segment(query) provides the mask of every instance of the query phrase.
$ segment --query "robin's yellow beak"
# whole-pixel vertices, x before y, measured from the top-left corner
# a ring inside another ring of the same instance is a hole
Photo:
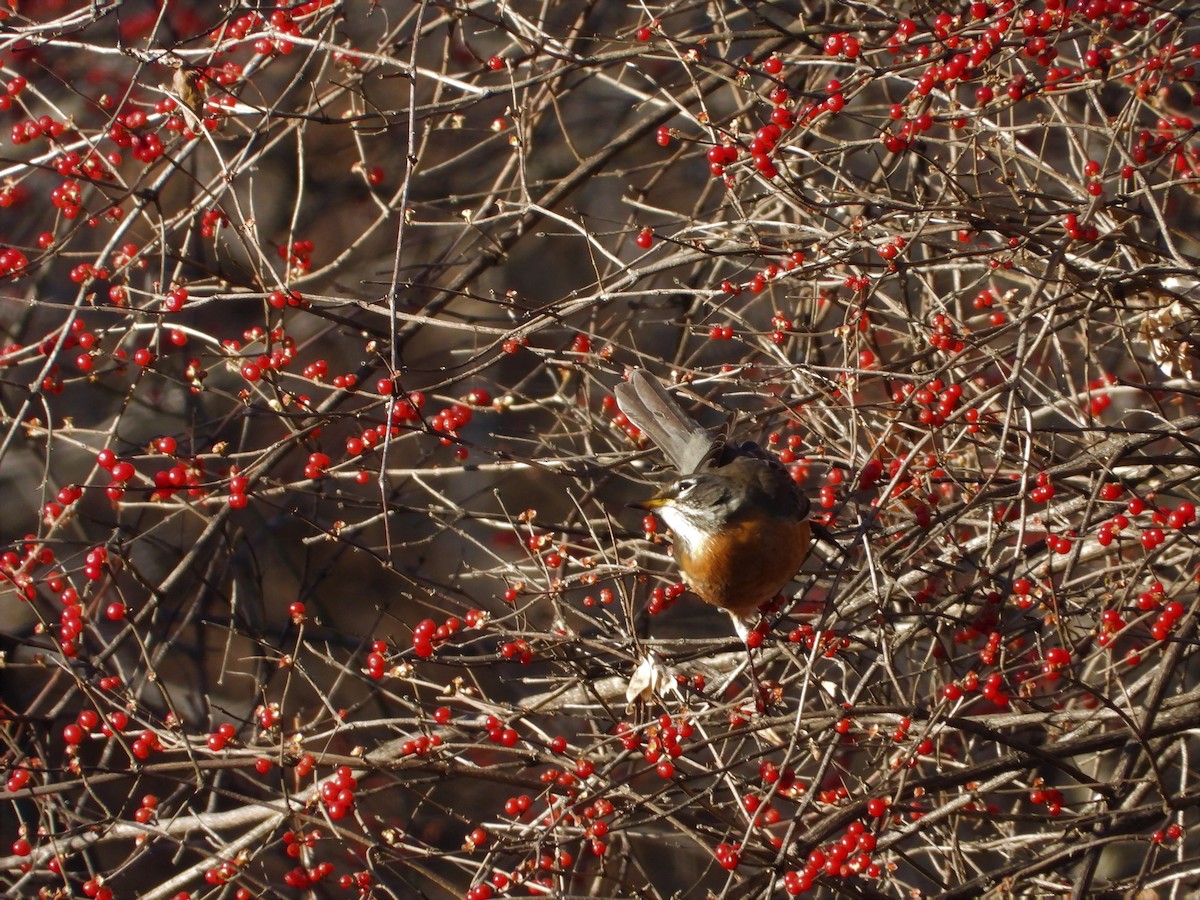
[[[650,498],[639,503],[630,504],[635,508],[652,511],[671,505],[675,498],[676,492],[672,486],[667,486]]]

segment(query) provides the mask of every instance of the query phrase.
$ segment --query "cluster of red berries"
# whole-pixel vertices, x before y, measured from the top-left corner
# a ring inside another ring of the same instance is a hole
[[[1096,226],[1089,222],[1081,223],[1078,214],[1073,212],[1065,214],[1062,221],[1065,234],[1069,239],[1092,243],[1099,240],[1099,232]]]
[[[616,725],[616,733],[626,750],[631,751],[641,748],[645,761],[654,767],[661,778],[669,779],[675,774],[675,764],[671,761],[684,753],[680,741],[693,735],[694,727],[686,717],[682,717],[676,722],[665,713],[647,728],[644,734],[625,721]]]
[[[77,715],[75,723],[64,726],[62,734],[64,743],[68,745],[78,745],[101,724],[101,733],[106,737],[111,737],[113,733],[111,721],[102,725],[98,713],[91,709],[83,709]]]
[[[510,355],[515,354],[521,349],[528,346],[529,341],[527,336],[523,335],[518,338],[505,339],[501,344],[501,349],[503,353]]]
[[[1002,639],[1000,631],[992,631],[988,633],[985,645],[979,652],[979,660],[984,665],[993,665],[999,652]],[[1014,593],[1019,597],[1028,597],[1029,593],[1028,579],[1018,579],[1014,584]],[[968,686],[964,678],[964,688],[970,691],[977,689],[977,685],[973,687]],[[968,673],[967,679],[975,674]]]
[[[777,457],[782,464],[789,467],[789,471],[798,485],[806,482],[810,473],[810,460],[798,456],[798,452],[804,447],[804,435],[797,433],[788,434],[785,439],[780,432],[771,432],[767,438],[768,444],[773,446],[783,442],[785,446],[775,451]]]
[[[318,359],[306,365],[302,371],[302,376],[307,379],[315,381],[322,381],[328,376],[328,362],[323,359]]]
[[[444,446],[451,446],[459,436],[459,430],[469,424],[474,414],[470,406],[459,403],[455,403],[433,414],[429,419],[429,427],[434,432],[443,435],[440,439],[440,443]]]
[[[1164,527],[1174,530],[1182,530],[1196,522],[1196,507],[1191,501],[1182,501],[1174,508],[1157,509],[1152,512],[1150,525],[1142,530],[1138,540],[1148,552],[1164,542],[1166,538]],[[1098,528],[1097,540],[1103,546],[1108,546],[1121,531],[1130,525],[1129,515],[1118,513]],[[1114,500],[1119,498],[1123,489],[1117,483],[1107,483],[1100,490],[1101,499]],[[1127,501],[1126,512],[1136,517],[1147,510],[1146,502],[1137,496]]]
[[[957,701],[965,694],[980,691],[986,699],[1001,707],[1008,706],[1009,699],[1004,690],[1004,679],[999,673],[991,673],[984,679],[981,690],[979,674],[973,670],[966,673],[957,684],[947,685],[942,692],[943,696],[950,701]],[[985,646],[979,653],[979,659],[982,665],[990,666],[994,664],[1000,651],[1002,640],[1000,632],[994,630],[988,634]],[[1069,654],[1065,659],[1056,652],[1054,658],[1057,663],[1064,665],[1070,662]],[[1018,593],[1018,599],[1028,596],[1028,587],[1023,586],[1023,593]],[[1027,579],[1018,579],[1018,581],[1027,581]]]
[[[91,581],[98,581],[103,575],[106,567],[109,562],[109,552],[104,546],[96,546],[88,551],[85,557],[85,562],[83,571],[85,578]]]
[[[709,339],[724,341],[732,340],[734,336],[734,329],[728,325],[714,325],[710,327],[709,334]]]
[[[418,623],[413,632],[413,648],[416,655],[423,659],[431,657],[436,647],[446,641],[461,629],[463,623],[459,618],[452,616],[447,618],[442,625],[437,625],[433,619],[427,618]]]
[[[162,752],[164,748],[157,733],[149,729],[145,729],[140,734],[129,746],[132,754],[136,759],[143,761],[148,760],[153,752]]]
[[[10,137],[13,145],[23,145],[43,137],[50,139],[56,139],[62,136],[67,130],[66,124],[47,115],[43,115],[29,120],[15,122],[10,128]]]
[[[204,497],[207,493],[204,460],[198,457],[193,459],[181,460],[168,469],[156,471],[152,476],[154,488],[149,497],[153,502],[167,499],[182,491],[192,498]]]
[[[711,174],[715,177],[721,177],[725,175],[726,167],[736,162],[739,157],[738,147],[729,141],[719,144],[715,144],[706,151],[706,157],[709,162]]]
[[[742,808],[752,816],[751,824],[754,828],[768,829],[783,821],[782,813],[772,804],[763,802],[763,798],[756,793],[748,793],[742,797]],[[776,849],[782,848],[782,839],[776,835],[768,835],[768,842]]]
[[[422,734],[411,739],[407,739],[401,742],[399,749],[402,756],[414,756],[423,757],[428,755],[439,748],[443,742],[441,736],[437,734],[427,735]]]
[[[287,38],[301,35],[299,24],[295,22],[290,11],[285,9],[276,9],[271,13],[270,22],[271,28],[280,34],[289,37],[262,37],[255,39],[252,45],[255,53],[261,55],[287,55],[293,52],[295,45],[294,41]]]
[[[918,408],[916,421],[934,428],[941,427],[950,418],[960,405],[963,395],[962,385],[955,383],[945,384],[941,378],[935,378],[919,388],[911,382],[903,382],[893,392],[893,400],[899,403],[911,397],[911,402]]]
[[[116,117],[108,129],[106,136],[116,147],[130,150],[134,158],[143,163],[152,163],[164,154],[165,148],[159,135],[153,131],[143,133],[138,131],[150,123],[147,114],[138,108]],[[117,165],[123,161],[120,153],[110,153],[107,158],[110,165]]]
[[[1142,165],[1155,158],[1170,154],[1173,158],[1173,167],[1179,175],[1194,175],[1200,162],[1200,153],[1187,138],[1195,129],[1195,122],[1190,116],[1175,115],[1158,119],[1154,132],[1147,130],[1139,132],[1130,151],[1130,157],[1135,164]],[[1122,167],[1122,176],[1128,179],[1134,174],[1130,166]]]
[[[119,458],[114,451],[105,448],[96,454],[96,464],[107,472],[111,481],[106,489],[110,500],[119,500],[125,493],[125,486],[137,473],[137,469],[133,467],[133,463]]]
[[[23,789],[28,784],[32,777],[32,771],[28,768],[21,766],[16,766],[10,772],[5,783],[5,787],[8,792],[14,793]],[[29,854],[28,847],[28,842],[24,842],[24,848],[25,852],[21,852],[15,844],[13,850],[14,854],[21,856],[25,856]]]
[[[237,863],[229,860],[219,860],[217,864],[205,870],[204,877],[205,883],[214,886],[223,886],[237,877],[239,870]]]
[[[515,747],[520,739],[517,731],[494,715],[488,715],[484,722],[484,728],[487,732],[488,740],[492,743],[509,748]]]
[[[13,98],[18,97],[28,84],[27,79],[22,76],[16,76],[5,84],[5,90],[0,96],[0,111],[7,111],[12,108]],[[8,18],[9,13],[5,12],[1,18]]]
[[[845,100],[839,80],[831,80],[826,87],[827,97],[820,101],[806,104],[797,112],[787,89],[780,85],[780,77],[784,66],[781,58],[773,54],[761,63],[762,71],[772,79],[772,86],[767,96],[773,105],[770,121],[758,129],[745,148],[750,157],[755,170],[764,178],[773,179],[779,174],[774,158],[785,133],[798,125],[807,125],[824,113],[835,115],[845,107]],[[741,157],[742,152],[730,137],[713,145],[706,154],[713,177],[726,177],[726,184],[732,184],[726,170]],[[851,53],[858,56],[858,40],[851,36],[835,35],[830,38],[835,49],[833,55]],[[668,126],[661,126],[656,134],[656,142],[663,147],[670,145],[672,133]]]
[[[60,593],[60,601],[63,606],[60,616],[59,631],[60,648],[64,656],[75,657],[78,653],[78,641],[82,634],[85,616],[78,593],[73,587],[68,587]],[[123,607],[120,611],[123,616]]]
[[[844,32],[840,32],[829,35],[824,42],[823,51],[825,55],[833,57],[841,56],[846,59],[856,59],[860,54],[860,41],[855,36]]]
[[[367,674],[371,679],[380,680],[385,676],[388,665],[388,657],[389,648],[386,641],[378,640],[372,642],[366,661]]]
[[[320,784],[319,795],[329,817],[335,821],[340,820],[352,812],[355,801],[355,793],[358,783],[350,767],[344,765],[337,768],[333,776]]]
[[[1028,496],[1030,501],[1036,503],[1045,503],[1052,499],[1055,495],[1055,488],[1048,473],[1044,472],[1039,472],[1035,479],[1035,487],[1029,491]]]
[[[73,219],[79,215],[82,199],[82,189],[79,181],[67,180],[54,188],[51,194],[51,201],[54,207],[60,211],[64,218]]]
[[[841,838],[822,848],[815,848],[809,853],[804,869],[788,871],[783,878],[784,889],[789,896],[796,896],[808,892],[819,877],[847,879],[856,876],[877,879],[881,874],[881,867],[870,857],[876,846],[876,838],[862,822],[856,820],[849,823]]]
[[[988,315],[988,325],[995,327],[999,327],[1007,322],[1007,316],[1004,312],[993,309],[998,299],[994,290],[989,287],[979,291],[972,301],[972,308],[982,311],[992,310]]]
[[[153,131],[145,134],[139,134],[135,133],[130,135],[130,147],[132,155],[135,159],[145,164],[151,163],[163,156],[165,152],[165,148],[159,135]]]
[[[1157,617],[1150,627],[1150,635],[1156,640],[1160,641],[1164,640],[1169,636],[1175,625],[1185,612],[1183,604],[1177,601],[1170,601],[1163,605]]]
[[[29,193],[23,185],[19,184],[5,184],[0,189],[0,209],[6,209],[23,205],[29,198]]]
[[[206,743],[209,750],[215,753],[222,751],[231,740],[236,737],[237,731],[236,727],[230,723],[223,723],[216,730],[207,736]]]
[[[301,273],[309,271],[311,264],[311,255],[315,247],[311,240],[298,240],[286,245],[281,245],[278,249],[278,254],[287,264],[290,269]]]
[[[805,793],[808,789],[796,776],[795,770],[790,767],[780,768],[778,764],[772,760],[762,760],[759,765],[758,771],[760,782],[764,789],[771,789],[776,796],[794,799]],[[753,814],[762,807],[760,803],[752,804],[756,807],[752,809],[744,803],[745,809]]]
[[[24,253],[18,249],[0,245],[0,277],[12,276],[17,277],[23,274],[28,265],[28,260]]]
[[[947,353],[954,354],[962,352],[965,346],[963,341],[959,338],[954,324],[949,317],[943,314],[935,314],[932,319],[932,326],[933,330],[929,338],[929,343],[937,349]]]
[[[533,801],[531,796],[527,794],[511,797],[506,800],[504,804],[504,808],[505,814],[511,817],[519,818],[529,811],[532,806]]]
[[[392,423],[402,423],[420,421],[423,415],[422,411],[426,403],[426,396],[421,391],[414,391],[398,399],[392,405],[389,417]],[[392,384],[391,379],[381,379],[376,389],[382,394],[390,395],[390,390],[384,391],[386,385]]]
[[[728,871],[736,870],[740,864],[741,860],[741,852],[742,848],[740,843],[727,843],[723,842],[716,845],[714,849],[714,855],[719,865]]]
[[[1165,598],[1165,590],[1163,585],[1160,581],[1155,581],[1144,591],[1140,592],[1135,601],[1136,607],[1143,612],[1149,612],[1158,609],[1162,604]]]
[[[907,239],[902,236],[896,236],[880,245],[876,246],[876,252],[887,262],[892,263],[907,245]]]
[[[681,582],[677,582],[665,587],[660,585],[653,587],[647,606],[647,613],[653,617],[671,608],[686,591],[686,585]]]
[[[1061,670],[1071,664],[1071,654],[1069,650],[1063,647],[1051,647],[1046,650],[1042,667],[1042,673],[1047,681],[1053,681],[1061,677]]]
[[[992,673],[987,676],[980,690],[984,697],[998,707],[1008,707],[1010,698],[1004,689],[1004,680],[1002,675],[998,673]]]
[[[278,724],[280,716],[280,708],[278,703],[272,702],[259,705],[255,710],[255,717],[258,722],[260,728],[264,731],[269,731]]]
[[[240,364],[239,371],[243,378],[252,383],[257,381],[267,372],[283,370],[295,360],[297,351],[294,339],[281,326],[267,330],[257,325],[243,332],[242,342],[232,338],[221,341],[222,351],[231,356],[241,353],[245,344],[262,343],[268,352],[245,357]],[[305,378],[323,377],[327,370],[324,360],[319,360],[304,369]]]
[[[304,470],[304,477],[313,480],[322,478],[333,461],[326,453],[316,451],[309,454]]]
[[[1167,841],[1177,841],[1182,835],[1182,827],[1176,823],[1172,823],[1164,829],[1155,830],[1151,835],[1151,841],[1157,844],[1163,843]]]
[[[1048,815],[1057,816],[1062,812],[1063,794],[1057,789],[1038,786],[1031,790],[1029,796],[1029,801],[1036,806],[1044,806]]]
[[[147,824],[155,820],[157,815],[157,809],[159,805],[159,797],[154,794],[148,793],[140,799],[138,807],[133,816],[134,820],[139,824]]]
[[[584,831],[584,838],[589,841],[591,853],[597,857],[605,855],[607,846],[603,839],[607,836],[610,830],[610,824],[603,818],[614,814],[615,808],[611,801],[601,797],[584,807],[581,812],[582,817],[589,822]]]
[[[42,515],[47,524],[52,524],[58,520],[66,509],[79,500],[83,494],[83,489],[76,485],[72,484],[63,487],[56,494],[56,500],[45,504],[42,509]]]
[[[804,624],[790,630],[788,636],[789,643],[798,644],[810,650],[819,645],[818,651],[824,658],[831,659],[836,657],[838,652],[848,650],[851,646],[851,641],[849,637],[838,635],[829,631],[822,631],[818,640],[816,631],[812,625]]]
[[[267,18],[257,12],[245,13],[231,20],[223,22],[209,33],[209,40],[215,44],[227,44],[224,50],[232,50],[241,41],[251,34],[269,26],[273,30],[288,36],[296,36],[300,34],[299,21],[314,15],[321,10],[333,6],[334,0],[307,0],[307,2],[274,9]],[[286,51],[281,47],[273,48],[277,53],[290,52],[291,46]],[[263,52],[255,41],[254,52]],[[289,45],[293,42],[283,41]]]
[[[234,509],[242,509],[248,505],[248,496],[249,480],[246,476],[241,475],[237,466],[231,466],[228,484],[229,495],[228,500],[229,506]]]
[[[512,641],[502,643],[499,649],[500,657],[506,660],[514,660],[523,665],[530,665],[534,658],[533,650],[526,640],[520,638]]]
[[[230,221],[228,215],[218,208],[205,209],[201,217],[199,229],[200,236],[203,238],[212,238],[220,227],[229,227]]]
[[[806,258],[804,250],[796,250],[785,254],[778,262],[767,263],[760,271],[756,273],[744,284],[734,283],[725,278],[720,285],[720,290],[732,296],[739,296],[745,289],[754,294],[762,293],[768,284],[786,274],[801,268]],[[710,339],[729,339],[732,335],[732,329],[727,333],[710,331]],[[776,312],[773,318],[786,319],[781,313]],[[780,330],[790,330],[792,324],[788,322],[787,327]]]
[[[1088,383],[1088,391],[1087,408],[1090,415],[1097,416],[1110,407],[1111,403],[1111,397],[1108,389],[1117,382],[1116,377],[1110,373],[1106,373],[1097,378],[1090,379]]]
[[[286,886],[297,891],[309,890],[315,885],[326,879],[334,873],[335,869],[334,865],[327,861],[321,861],[308,868],[296,867],[284,874],[283,881]]]
[[[587,594],[582,601],[582,605],[586,608],[594,608],[598,602],[603,605],[611,605],[615,599],[615,595],[612,589],[608,588],[602,588],[598,593],[597,598]]]
[[[109,279],[109,269],[102,267],[97,267],[91,263],[84,262],[72,267],[69,273],[69,278],[73,283],[80,284],[94,280],[102,281]],[[85,371],[90,370],[90,364],[85,366],[82,360],[89,357],[81,357],[76,360],[76,364],[80,369]]]
[[[793,327],[793,321],[781,313],[777,311],[772,314],[771,324],[772,330],[768,337],[774,344],[783,344],[787,338],[788,333],[792,331]]]

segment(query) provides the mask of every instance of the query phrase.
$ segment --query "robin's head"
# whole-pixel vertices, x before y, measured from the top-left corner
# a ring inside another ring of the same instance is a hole
[[[668,484],[644,505],[658,513],[678,539],[690,547],[698,547],[731,523],[759,520],[805,519],[808,505],[782,466],[764,460],[746,457],[738,459],[728,465],[679,477]]]

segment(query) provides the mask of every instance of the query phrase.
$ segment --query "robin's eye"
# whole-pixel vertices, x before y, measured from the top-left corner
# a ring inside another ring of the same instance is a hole
[[[678,484],[677,495],[682,496],[690,492],[697,485],[697,480],[692,478],[687,478],[679,480]]]

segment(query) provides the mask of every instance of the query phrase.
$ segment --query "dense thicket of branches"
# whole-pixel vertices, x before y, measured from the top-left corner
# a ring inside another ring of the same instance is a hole
[[[1197,645],[1197,389],[1190,336],[1196,308],[1200,31],[1183,5],[1122,0],[632,5],[324,0],[272,6],[6,1],[0,21],[0,633],[4,649],[0,881],[14,895],[256,897],[292,890],[385,897],[910,895],[1194,889],[1199,794],[1190,769],[1200,715]],[[753,671],[727,620],[677,586],[667,535],[629,506],[664,476],[611,399],[613,386],[635,365],[662,377],[706,424],[738,412],[736,431],[778,452],[842,547],[816,554],[763,626]]]

